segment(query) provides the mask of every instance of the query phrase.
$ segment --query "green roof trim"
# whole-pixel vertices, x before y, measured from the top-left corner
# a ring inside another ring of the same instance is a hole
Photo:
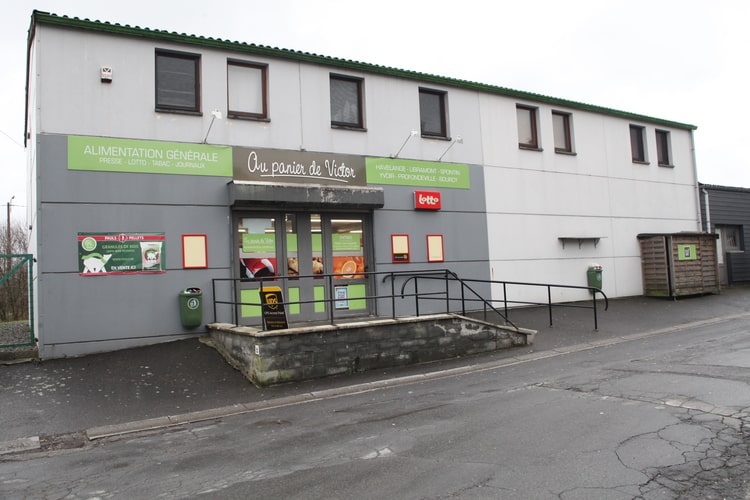
[[[292,50],[221,39],[112,23],[63,16],[35,10],[32,15],[32,23],[28,36],[33,37],[35,24],[46,24],[78,29],[144,38],[203,47],[220,49],[301,62],[406,79],[514,98],[518,99],[607,115],[620,118],[680,129],[695,130],[698,126],[613,109],[544,95],[486,84],[406,70]]]

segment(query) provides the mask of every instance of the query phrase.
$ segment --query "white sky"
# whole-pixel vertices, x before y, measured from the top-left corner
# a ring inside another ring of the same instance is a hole
[[[25,224],[26,185],[23,141],[27,29],[33,9],[69,16],[278,47],[496,85],[697,125],[695,136],[699,182],[750,188],[750,154],[744,150],[750,106],[747,95],[750,90],[750,3],[746,0],[380,0],[368,2],[349,0],[129,0],[124,2],[103,0],[38,0],[5,3],[0,20],[0,42],[5,55],[0,82],[0,202],[4,207],[13,195],[13,219]]]

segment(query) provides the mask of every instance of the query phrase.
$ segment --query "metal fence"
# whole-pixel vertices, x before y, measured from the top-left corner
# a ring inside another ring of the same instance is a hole
[[[35,337],[33,325],[33,264],[34,260],[32,254],[0,254],[0,348],[10,348],[31,346],[35,344]]]
[[[471,279],[460,278],[457,274],[447,269],[434,270],[368,272],[362,274],[381,284],[381,293],[369,295],[360,298],[378,301],[378,317],[398,317],[397,301],[407,301],[412,305],[406,308],[410,317],[439,312],[469,314],[481,314],[486,320],[489,314],[507,325],[516,326],[509,318],[510,308],[516,306],[545,306],[548,310],[550,327],[553,321],[553,308],[574,308],[591,310],[593,314],[594,329],[598,330],[597,296],[604,300],[604,310],[608,310],[608,298],[601,289],[586,286]],[[264,307],[260,301],[242,302],[238,295],[238,286],[242,280],[234,279],[212,279],[214,323],[218,321],[220,316],[227,317],[219,310],[226,307],[230,309],[231,321],[236,325],[242,324],[239,311],[242,306]],[[327,304],[328,321],[332,324],[345,318],[336,318],[335,308],[331,307],[338,299],[334,296],[332,280],[342,275],[326,274],[294,277],[295,281],[304,278],[328,280],[327,297],[318,300],[306,301],[281,301],[285,306],[319,302]],[[591,299],[572,302],[553,300],[553,290],[585,291],[591,294]],[[511,286],[514,294],[521,288],[537,290],[544,294],[544,300],[537,301],[512,299]],[[494,300],[488,298],[490,287],[501,287],[501,298]],[[289,277],[275,277],[273,281],[284,282]],[[264,287],[264,280],[258,282],[261,293]]]

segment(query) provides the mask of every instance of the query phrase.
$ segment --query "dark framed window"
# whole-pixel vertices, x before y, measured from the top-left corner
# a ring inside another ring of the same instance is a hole
[[[517,117],[518,143],[520,148],[533,149],[539,149],[538,129],[537,120],[537,108],[523,105],[516,105]]]
[[[330,76],[330,95],[331,125],[334,126],[364,129],[363,112],[363,79],[332,74]]]
[[[629,126],[630,131],[631,153],[633,163],[634,162],[643,163],[647,162],[645,143],[645,127],[634,125]]]
[[[157,50],[155,60],[156,91],[155,102],[157,111],[200,112],[200,55],[195,54],[162,50]]]
[[[741,226],[730,225],[726,226],[717,226],[716,229],[720,236],[720,242],[723,246],[724,251],[729,252],[739,252],[743,251],[743,239]]]
[[[552,114],[555,152],[562,153],[572,153],[573,151],[571,119],[571,115],[568,113],[553,111]]]
[[[672,166],[670,139],[670,134],[668,131],[660,130],[656,130],[657,161],[659,166]]]
[[[419,99],[421,135],[431,137],[446,138],[448,137],[445,100],[447,92],[423,88],[419,88]]]
[[[228,109],[227,113],[228,117],[241,118],[268,119],[267,92],[267,65],[234,60],[227,60],[227,81]]]

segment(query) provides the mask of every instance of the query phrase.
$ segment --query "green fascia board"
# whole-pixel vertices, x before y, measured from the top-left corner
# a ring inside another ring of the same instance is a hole
[[[183,44],[234,51],[263,56],[288,60],[401,78],[504,96],[539,103],[602,114],[634,121],[644,122],[677,129],[696,130],[697,126],[599,106],[539,94],[486,84],[366,63],[292,50],[221,39],[112,23],[63,16],[35,10],[32,15],[32,26],[29,31],[31,37],[35,24],[46,24],[113,34],[138,37]]]

